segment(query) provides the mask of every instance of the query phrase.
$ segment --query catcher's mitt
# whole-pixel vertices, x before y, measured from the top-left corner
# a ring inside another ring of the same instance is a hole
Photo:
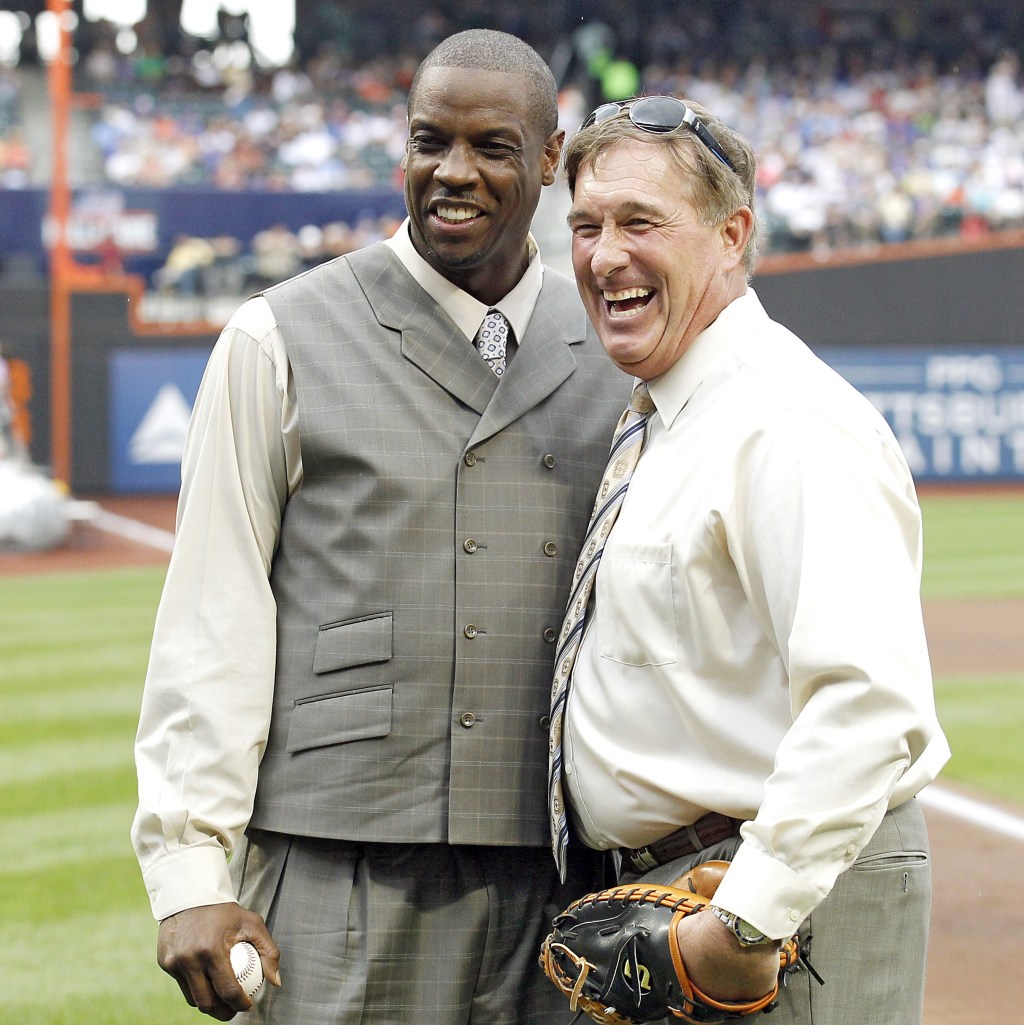
[[[651,1022],[670,1017],[695,1025],[721,1022],[774,1008],[780,982],[761,998],[743,1003],[719,1002],[699,991],[689,980],[677,942],[676,924],[683,918],[707,907],[728,862],[707,862],[679,880],[680,886],[641,884],[611,888],[579,898],[554,919],[553,929],[541,946],[540,965],[551,981],[569,998],[571,1010],[583,1013],[602,1025]],[[795,936],[780,947],[780,980],[796,963],[799,955]]]

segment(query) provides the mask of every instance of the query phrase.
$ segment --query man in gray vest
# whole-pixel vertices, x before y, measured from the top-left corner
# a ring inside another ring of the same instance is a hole
[[[562,144],[553,76],[531,47],[504,33],[474,30],[448,38],[425,59],[410,90],[405,190],[409,216],[393,239],[313,269],[245,302],[223,330],[201,386],[186,447],[176,541],[157,618],[136,749],[140,799],[133,837],[159,930],[158,959],[192,1005],[222,1021],[252,1006],[230,971],[229,948],[244,939],[258,947],[269,982],[255,1000],[258,1020],[289,1025],[380,1023],[522,1025],[563,1020],[561,997],[536,968],[537,950],[553,912],[595,882],[582,854],[562,890],[549,852],[545,794],[549,692],[556,631],[616,419],[628,399],[628,385],[607,362],[570,281],[542,266],[529,229],[542,187],[553,182]]]

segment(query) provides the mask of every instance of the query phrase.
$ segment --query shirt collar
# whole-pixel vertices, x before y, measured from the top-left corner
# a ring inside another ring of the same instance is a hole
[[[543,269],[537,244],[532,234],[528,235],[529,264],[523,276],[514,288],[493,307],[487,306],[455,285],[426,262],[413,246],[409,232],[410,221],[408,217],[386,243],[417,282],[448,315],[468,340],[474,339],[485,314],[492,308],[500,310],[509,321],[517,341],[521,344],[541,290],[543,282]]]
[[[698,335],[675,364],[662,374],[648,382],[650,392],[665,427],[670,427],[698,387],[727,354],[735,350],[754,330],[757,321],[768,318],[753,289],[748,288],[745,293],[728,304],[713,322]]]

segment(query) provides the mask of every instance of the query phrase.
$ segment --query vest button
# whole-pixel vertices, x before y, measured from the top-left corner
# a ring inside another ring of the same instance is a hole
[[[540,717],[538,721],[538,726],[543,730],[548,730],[550,726],[550,716],[546,714]]]
[[[474,624],[470,624],[465,627],[463,632],[465,637],[469,639],[472,639],[476,637],[478,633],[478,629]]]
[[[556,631],[549,627],[544,630],[543,635],[544,641],[548,643],[554,643],[556,639]]]
[[[477,457],[474,451],[470,451],[465,454],[464,458],[464,462],[466,465],[471,467],[475,465],[477,461]]]
[[[557,547],[556,542],[550,541],[544,544],[544,552],[547,557],[554,557],[557,553]]]
[[[543,458],[543,462],[544,466],[550,469],[554,468],[556,461],[554,454],[547,453]]]
[[[475,723],[477,718],[473,712],[463,712],[460,717],[460,723],[465,728],[471,728]]]
[[[473,539],[466,539],[463,544],[464,549],[467,553],[472,554],[476,552],[478,548],[478,543]]]

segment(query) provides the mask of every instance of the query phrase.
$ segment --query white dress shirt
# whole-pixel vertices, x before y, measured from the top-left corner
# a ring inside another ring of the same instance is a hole
[[[214,348],[196,400],[183,457],[175,542],[157,615],[135,749],[140,801],[131,833],[155,917],[160,920],[186,908],[235,900],[226,864],[251,816],[259,764],[268,734],[274,689],[276,604],[268,580],[285,503],[302,483],[302,469],[295,392],[282,336],[267,300],[256,296],[242,304],[225,327]],[[480,359],[471,342],[488,307],[449,282],[421,258],[410,241],[407,220],[388,244],[424,290],[448,314],[467,339],[467,359]],[[529,267],[516,287],[498,304],[520,339],[524,337],[544,280],[537,244],[529,238]]]
[[[936,717],[919,594],[922,553],[921,519],[911,475],[896,441],[880,413],[787,330],[769,319],[752,290],[730,304],[671,369],[649,383],[655,404],[644,449],[597,573],[594,604],[571,682],[564,742],[565,777],[576,828],[591,846],[644,846],[712,811],[744,819],[743,843],[715,901],[773,937],[790,936],[865,846],[885,811],[910,798],[935,777],[950,754]]]

